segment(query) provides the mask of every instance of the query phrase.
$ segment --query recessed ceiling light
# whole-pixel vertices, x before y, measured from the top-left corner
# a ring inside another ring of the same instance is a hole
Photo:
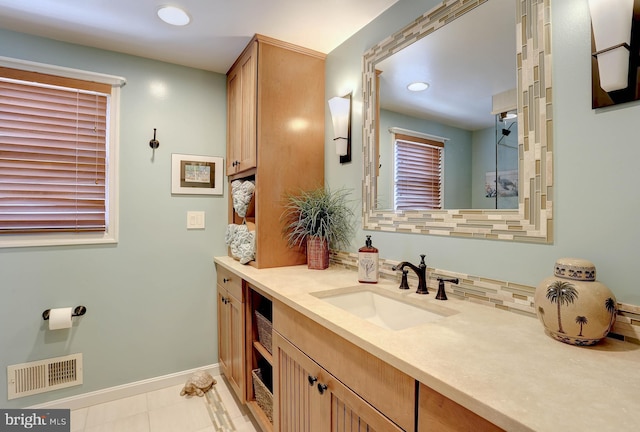
[[[177,7],[171,6],[163,6],[158,9],[157,13],[160,18],[165,22],[172,25],[179,26],[183,26],[189,24],[190,18],[188,14],[183,10]]]
[[[429,84],[425,82],[412,82],[414,83],[410,83],[407,87],[407,89],[414,92],[418,92],[426,90],[429,86]]]

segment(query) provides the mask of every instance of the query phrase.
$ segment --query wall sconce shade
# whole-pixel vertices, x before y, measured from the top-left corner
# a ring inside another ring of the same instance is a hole
[[[634,0],[589,0],[589,7],[596,50],[593,54],[597,59],[600,81],[600,87],[607,92],[624,89],[628,87],[631,34],[631,30],[633,19],[633,10]]]
[[[343,97],[336,97],[332,98],[328,101],[333,125],[334,135],[334,140],[336,144],[336,152],[340,157],[340,163],[351,162],[351,92],[349,94]]]

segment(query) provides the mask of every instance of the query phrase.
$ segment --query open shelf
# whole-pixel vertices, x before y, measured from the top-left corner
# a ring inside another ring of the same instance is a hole
[[[254,416],[257,421],[260,425],[265,431],[269,432],[273,431],[273,425],[269,419],[261,408],[255,400],[251,400],[253,401],[248,401],[246,405],[249,410]]]
[[[254,341],[253,344],[254,347],[263,358],[271,365],[273,365],[273,363],[272,354],[258,341]]]
[[[273,395],[273,385],[272,381],[273,367],[273,357],[263,343],[271,344],[270,332],[272,332],[272,303],[270,298],[251,285],[247,283],[246,302],[246,362],[247,384],[247,406],[263,430],[268,432],[273,430],[273,425],[256,399],[256,391],[253,384],[253,370],[260,369],[262,377],[261,381],[264,385],[260,390],[264,396],[264,387]],[[261,340],[256,312],[260,314],[262,336]],[[271,401],[271,409],[273,409],[273,401]]]

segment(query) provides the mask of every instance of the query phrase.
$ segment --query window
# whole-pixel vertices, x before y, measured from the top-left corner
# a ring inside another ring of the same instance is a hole
[[[444,143],[431,139],[396,133],[394,137],[394,154],[395,164],[394,171],[395,175],[394,182],[394,206],[396,210],[435,209],[442,209],[443,195],[443,178],[442,171],[443,163]]]
[[[39,245],[113,242],[117,241],[117,195],[115,190],[117,138],[117,110],[119,90],[114,84],[123,85],[123,79],[23,62],[4,68],[7,61],[0,59],[0,247],[31,246]]]

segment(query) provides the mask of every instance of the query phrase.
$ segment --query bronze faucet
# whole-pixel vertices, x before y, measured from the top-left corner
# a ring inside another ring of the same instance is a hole
[[[410,268],[417,274],[418,278],[418,287],[416,293],[419,294],[428,294],[428,291],[426,281],[426,271],[427,267],[425,261],[425,254],[420,254],[421,260],[420,265],[416,266],[408,262],[402,262],[396,266],[391,267],[393,271],[402,270],[405,266]]]

